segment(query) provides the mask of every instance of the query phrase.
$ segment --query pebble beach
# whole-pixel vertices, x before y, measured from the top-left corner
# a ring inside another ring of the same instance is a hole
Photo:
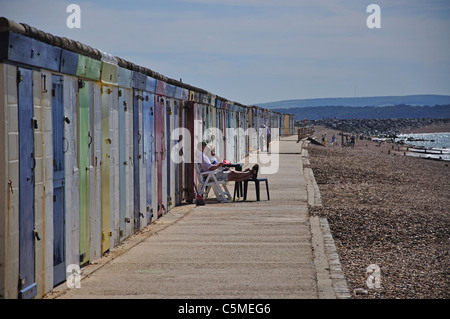
[[[311,167],[320,190],[323,206],[311,207],[311,214],[327,218],[329,223],[349,289],[354,299],[450,299],[450,162],[431,160],[406,156],[401,152],[397,152],[392,143],[378,143],[365,139],[356,141],[354,148],[330,145],[333,132],[340,143],[339,132],[323,127],[315,127],[315,136],[319,141],[326,132],[326,147],[309,143],[308,150]]]

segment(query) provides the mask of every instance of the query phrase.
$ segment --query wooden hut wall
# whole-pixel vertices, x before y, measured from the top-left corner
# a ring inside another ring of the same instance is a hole
[[[188,167],[195,173],[192,163],[177,163],[171,160],[171,150],[176,148],[180,137],[170,138],[174,128],[185,129],[191,134],[183,143],[184,158],[190,162],[194,161],[193,153],[199,141],[208,137],[220,158],[235,162],[260,149],[257,133],[265,119],[273,127],[284,125],[283,135],[293,132],[293,117],[269,112],[263,113],[259,107],[247,107],[163,76],[143,67],[73,41],[38,32],[33,34],[21,24],[3,19],[0,35],[0,124],[0,147],[3,151],[0,162],[0,220],[0,265],[0,295],[4,298],[26,298],[41,297],[55,286],[64,282],[65,268],[70,265],[83,266],[100,258],[121,242],[182,202],[192,202],[194,191]],[[26,159],[33,167],[32,197],[26,197],[27,191],[19,182]],[[32,232],[24,235],[19,201],[25,199],[30,206],[28,227]],[[26,138],[19,125],[25,106],[30,111],[33,128],[25,133],[32,137]],[[26,245],[31,239],[34,243],[28,248],[34,257],[31,263],[19,254],[21,245]],[[23,139],[28,139],[30,154],[27,159],[19,155]],[[21,265],[29,263],[30,274],[18,281]],[[146,111],[153,112],[155,122],[148,122]],[[56,252],[59,260],[55,267],[53,258]],[[22,80],[29,93],[22,93]],[[231,136],[227,136],[227,132],[236,132]],[[218,128],[215,132],[204,130]]]

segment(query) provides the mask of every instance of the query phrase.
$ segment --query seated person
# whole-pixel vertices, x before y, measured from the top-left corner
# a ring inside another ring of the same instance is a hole
[[[246,180],[252,178],[256,178],[257,176],[259,166],[256,163],[251,170],[247,168],[246,170],[241,172],[233,171],[227,171],[219,170],[224,164],[222,161],[216,164],[212,164],[210,159],[204,152],[207,145],[205,141],[200,144],[199,142],[199,149],[201,146],[201,153],[199,150],[199,154],[198,163],[200,164],[200,168],[201,172],[211,171],[218,170],[217,175],[216,175],[219,180],[224,180],[225,182],[230,181],[237,181],[237,182]]]
[[[210,153],[211,154],[210,159],[211,163],[214,165],[220,163],[218,162],[223,162],[223,161],[220,157],[219,158],[215,152],[215,149],[213,148]]]

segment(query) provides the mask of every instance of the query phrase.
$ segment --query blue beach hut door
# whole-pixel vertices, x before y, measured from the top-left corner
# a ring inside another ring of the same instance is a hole
[[[27,299],[34,297],[37,293],[37,286],[35,282],[35,237],[39,238],[34,228],[35,219],[34,204],[35,199],[34,188],[34,170],[36,163],[34,155],[34,129],[35,125],[33,117],[33,78],[31,69],[18,68],[17,80],[18,86],[18,109],[19,151],[19,286],[19,298]]]
[[[121,238],[125,236],[126,220],[126,209],[127,205],[126,200],[126,190],[128,185],[126,185],[126,172],[125,167],[128,163],[126,157],[126,146],[125,111],[128,108],[127,103],[126,94],[128,94],[127,90],[119,89],[118,94],[118,99],[119,103],[118,108],[119,144],[119,209],[119,228],[120,226],[119,234]]]
[[[53,254],[53,281],[54,287],[64,281],[66,276],[65,261],[65,212],[64,207],[65,205],[64,198],[64,122],[63,89],[63,77],[54,75],[52,77],[52,118],[53,140],[53,231],[54,235]]]
[[[157,95],[155,98],[155,106],[154,115],[155,127],[154,125],[155,133],[155,158],[157,169],[157,181],[156,185],[157,189],[157,218],[161,217],[163,214],[163,191],[162,187],[163,183],[163,178],[168,178],[162,173],[163,165],[163,161],[165,158],[165,133],[164,129],[165,117],[165,98]]]
[[[136,90],[134,90],[133,107],[133,165],[134,187],[134,229],[135,231],[139,230],[140,226],[140,188],[139,156],[139,147],[141,138],[141,134],[139,130],[139,101],[138,103],[139,96],[139,92]]]

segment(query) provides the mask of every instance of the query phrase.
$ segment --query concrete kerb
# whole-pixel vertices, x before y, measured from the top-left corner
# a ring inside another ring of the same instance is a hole
[[[339,258],[333,237],[331,233],[327,219],[310,215],[311,236],[314,262],[316,270],[319,299],[349,299],[351,296]],[[301,140],[303,171],[306,183],[307,183],[308,207],[321,206],[323,205],[319,189],[310,165],[307,147],[310,142],[306,139]]]

